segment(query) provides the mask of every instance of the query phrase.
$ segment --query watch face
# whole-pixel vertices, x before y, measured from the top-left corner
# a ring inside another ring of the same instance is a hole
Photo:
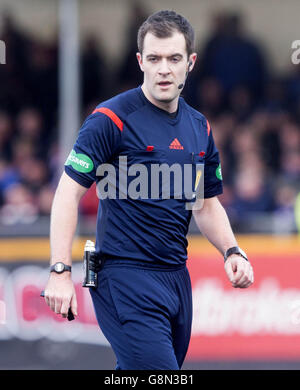
[[[56,263],[54,268],[57,273],[61,273],[64,269],[64,264],[62,263]]]

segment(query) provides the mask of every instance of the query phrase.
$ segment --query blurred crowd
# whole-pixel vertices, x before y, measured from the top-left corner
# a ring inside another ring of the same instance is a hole
[[[291,231],[295,229],[294,214],[294,203],[300,187],[300,66],[292,65],[289,74],[279,75],[274,74],[262,47],[242,30],[242,15],[221,13],[215,16],[212,22],[212,32],[206,43],[197,49],[198,57],[197,66],[189,76],[182,94],[186,101],[206,116],[212,127],[215,140],[221,156],[224,185],[224,193],[220,198],[234,224],[245,223],[255,215],[269,215],[278,226],[278,231]],[[58,154],[57,112],[58,108],[58,42],[44,43],[20,30],[8,14],[3,16],[3,28],[0,37],[6,44],[7,52],[6,65],[0,65],[0,215],[2,224],[30,223],[40,217],[49,215],[57,182]],[[142,83],[142,76],[136,60],[136,35],[138,27],[147,16],[139,6],[134,6],[127,30],[127,48],[117,67],[110,67],[98,37],[89,36],[81,47],[82,120],[101,101],[129,88],[133,88]],[[96,191],[89,191],[82,201],[80,210],[83,215],[95,215],[97,207]]]

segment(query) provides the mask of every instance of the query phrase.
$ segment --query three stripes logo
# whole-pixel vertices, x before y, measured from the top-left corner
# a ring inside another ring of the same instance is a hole
[[[183,150],[184,148],[180,143],[176,137],[171,143],[169,146],[170,150],[171,149]]]

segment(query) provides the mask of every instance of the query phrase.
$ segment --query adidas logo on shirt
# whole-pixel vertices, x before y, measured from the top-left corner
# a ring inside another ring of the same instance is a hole
[[[176,137],[171,143],[169,146],[170,149],[184,149],[184,148],[180,143]]]

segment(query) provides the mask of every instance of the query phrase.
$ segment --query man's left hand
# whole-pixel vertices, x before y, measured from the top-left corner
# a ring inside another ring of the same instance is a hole
[[[252,285],[254,281],[253,269],[250,263],[242,257],[234,254],[228,257],[224,265],[226,273],[231,283],[234,288],[246,288]]]

